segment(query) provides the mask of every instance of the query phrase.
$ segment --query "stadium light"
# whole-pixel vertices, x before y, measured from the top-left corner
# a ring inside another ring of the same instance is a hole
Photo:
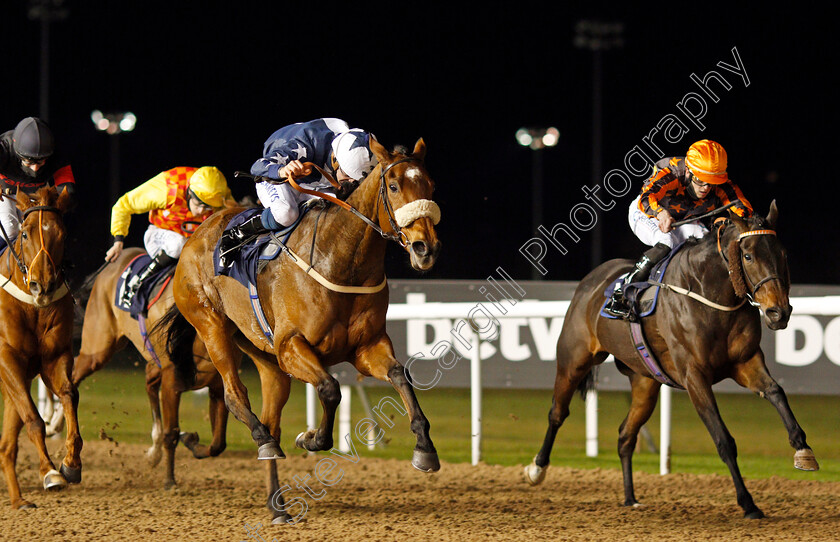
[[[110,135],[115,135],[122,132],[127,132],[131,131],[135,128],[137,119],[133,113],[129,112],[118,112],[105,114],[98,110],[94,110],[91,114],[91,119],[97,130],[104,131]]]
[[[545,148],[557,146],[560,138],[560,131],[554,127],[524,127],[517,130],[515,135],[517,142],[521,145],[532,149],[532,228],[535,233],[543,220],[543,169],[542,154]],[[531,273],[532,280],[539,280],[543,278],[536,268],[532,268]]]

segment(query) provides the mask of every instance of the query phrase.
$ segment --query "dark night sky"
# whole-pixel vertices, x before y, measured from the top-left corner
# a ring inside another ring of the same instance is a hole
[[[543,225],[567,221],[572,206],[585,200],[581,187],[592,184],[592,53],[572,47],[575,23],[584,17],[625,23],[624,47],[603,55],[603,172],[623,166],[623,158],[688,93],[698,91],[688,76],[718,70],[733,85],[716,104],[709,101],[702,132],[693,126],[676,145],[658,141],[666,155],[681,155],[697,138],[721,141],[729,153],[729,173],[762,215],[775,197],[781,212],[780,237],[788,248],[794,283],[837,283],[840,268],[834,182],[837,108],[832,74],[838,63],[837,47],[826,14],[787,12],[742,16],[722,7],[662,12],[621,11],[520,2],[498,9],[441,8],[419,3],[407,4],[398,12],[361,2],[334,12],[321,3],[64,1],[69,17],[52,25],[50,122],[62,147],[70,154],[83,202],[71,221],[78,275],[94,270],[110,243],[109,137],[92,129],[91,110],[130,110],[138,116],[137,130],[120,136],[121,191],[127,191],[162,170],[180,165],[221,167],[237,197],[254,189],[231,175],[259,158],[265,137],[282,125],[333,115],[374,133],[385,145],[411,144],[422,135],[428,146],[427,165],[437,184],[436,196],[444,215],[439,230],[445,248],[430,278],[482,279],[500,265],[517,278],[529,278],[532,269],[517,250],[533,235],[531,221],[531,150],[516,145],[514,131],[524,125],[556,125],[562,133],[560,146],[544,151]],[[16,0],[4,6],[2,20],[4,78],[0,130],[11,129],[23,116],[38,115],[39,24],[26,18],[26,1]],[[642,186],[639,179],[631,192],[601,217],[604,230],[604,258],[638,256],[644,248],[626,224],[626,208]],[[581,232],[581,242],[569,245],[569,255],[546,258],[550,280],[579,280],[590,268],[591,232]],[[388,276],[414,278],[405,256],[395,246],[389,251]],[[736,47],[751,82],[748,88],[737,75],[715,67],[720,60],[733,65],[732,47]],[[134,220],[129,241],[140,245],[147,221],[141,215]]]

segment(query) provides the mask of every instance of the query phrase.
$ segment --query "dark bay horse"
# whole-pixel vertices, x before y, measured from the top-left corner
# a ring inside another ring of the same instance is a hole
[[[682,288],[724,307],[714,308],[691,297],[663,288],[654,314],[642,320],[648,344],[669,379],[685,389],[730,472],[735,485],[737,501],[748,518],[764,517],[743,482],[736,459],[736,444],[722,420],[712,390],[713,384],[727,378],[769,400],[780,414],[795,452],[794,467],[804,470],[818,470],[818,464],[802,430],[791,411],[784,391],[768,373],[760,344],[762,319],[769,330],[785,329],[791,313],[789,302],[790,281],[785,251],[775,233],[778,212],[774,201],[766,218],[754,217],[746,221],[730,213],[730,219],[717,224],[714,233],[688,244],[673,258],[661,282]],[[612,260],[596,268],[581,281],[571,301],[557,345],[557,374],[548,430],[542,447],[525,472],[528,483],[539,484],[544,478],[556,432],[569,413],[569,403],[576,389],[584,390],[593,384],[592,369],[611,353],[615,356],[617,368],[631,380],[631,408],[619,431],[618,450],[622,465],[626,506],[637,506],[632,477],[632,456],[640,429],[653,413],[661,383],[653,378],[634,347],[626,322],[599,317],[606,287],[632,265],[628,260]],[[745,298],[759,308],[743,303]]]
[[[76,358],[72,376],[75,385],[107,364],[119,350],[131,343],[146,361],[146,388],[152,412],[152,445],[146,453],[152,467],[157,465],[165,450],[165,488],[175,486],[174,469],[175,449],[180,439],[198,459],[218,455],[226,448],[226,428],[228,413],[224,403],[221,376],[210,361],[203,343],[198,338],[193,342],[191,364],[195,363],[195,380],[187,385],[184,377],[177,369],[168,355],[165,345],[160,343],[155,335],[147,335],[153,350],[148,349],[138,321],[131,317],[130,313],[115,306],[114,302],[118,280],[125,267],[135,258],[146,252],[139,248],[130,248],[123,251],[117,261],[108,265],[95,276],[85,310],[80,351]],[[209,388],[210,404],[209,410],[213,436],[210,446],[200,445],[197,433],[181,433],[179,426],[179,412],[180,396],[185,391],[205,388]],[[147,312],[146,321],[147,329],[151,329],[174,304],[170,280]]]
[[[417,440],[411,465],[424,472],[438,471],[440,462],[429,434],[429,424],[420,407],[403,366],[397,361],[385,324],[389,294],[384,273],[387,236],[399,242],[409,254],[412,267],[427,271],[435,263],[440,246],[434,226],[439,219],[439,207],[431,200],[434,185],[424,165],[426,146],[421,138],[412,150],[389,151],[371,137],[370,146],[379,163],[346,200],[364,219],[334,204],[322,211],[312,210],[305,216],[287,244],[303,267],[296,265],[288,252],[270,262],[258,278],[257,290],[273,340],[261,331],[251,305],[247,289],[231,277],[214,275],[213,252],[225,226],[237,212],[224,210],[210,217],[185,244],[174,278],[175,303],[183,315],[173,320],[171,329],[193,326],[206,345],[212,361],[223,377],[226,404],[236,418],[247,425],[258,448],[258,458],[268,460],[269,505],[278,485],[274,460],[285,457],[279,445],[281,412],[288,398],[291,376],[315,386],[324,414],[318,428],[299,434],[295,445],[310,451],[332,449],[335,411],[341,397],[338,383],[327,371],[329,366],[348,360],[361,374],[390,382],[401,396],[410,417],[411,428]],[[264,407],[259,420],[252,411],[247,393],[237,373],[239,349],[251,356],[260,371]],[[281,522],[286,513],[277,510],[275,499],[274,522]]]
[[[55,188],[43,187],[31,196],[20,192],[16,195],[17,207],[23,214],[19,235],[0,260],[0,382],[4,403],[3,429],[0,439],[0,459],[5,475],[12,507],[18,509],[35,507],[22,498],[15,470],[20,429],[25,425],[30,439],[38,450],[39,472],[46,490],[61,490],[69,483],[80,483],[82,473],[80,455],[82,444],[77,416],[78,393],[70,378],[73,364],[72,341],[74,309],[62,270],[66,233],[63,216],[73,203],[67,192],[58,193]],[[63,406],[67,430],[65,458],[57,471],[45,446],[45,426],[30,395],[31,381],[39,375],[49,391],[56,395]]]

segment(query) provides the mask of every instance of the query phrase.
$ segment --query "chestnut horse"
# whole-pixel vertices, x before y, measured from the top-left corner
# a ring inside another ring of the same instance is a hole
[[[72,369],[73,298],[69,293],[62,270],[66,232],[62,216],[71,206],[71,198],[65,190],[59,195],[55,188],[45,186],[31,196],[20,192],[16,196],[18,208],[23,214],[19,235],[0,260],[1,289],[0,296],[0,381],[4,404],[3,426],[0,441],[0,459],[5,475],[12,507],[18,509],[35,507],[22,498],[15,470],[18,448],[18,436],[24,423],[39,456],[39,472],[46,490],[61,490],[69,483],[80,483],[82,473],[80,455],[82,444],[77,416],[78,393],[70,378]],[[67,429],[66,454],[60,468],[56,470],[45,445],[45,425],[30,395],[31,382],[39,374],[48,390],[59,398],[63,407]]]
[[[420,138],[411,153],[404,149],[389,152],[371,136],[370,146],[379,163],[346,200],[355,213],[336,205],[305,215],[286,246],[301,257],[287,252],[267,264],[256,285],[272,338],[261,332],[245,287],[233,278],[214,275],[213,252],[225,226],[237,213],[229,210],[218,212],[202,224],[184,247],[174,278],[175,303],[182,314],[174,318],[170,330],[193,326],[206,345],[212,361],[223,377],[226,404],[236,418],[247,425],[258,448],[258,459],[268,460],[267,480],[269,506],[273,508],[275,523],[286,519],[281,492],[272,504],[272,496],[279,488],[274,460],[286,457],[279,446],[281,412],[288,398],[291,376],[315,386],[324,412],[319,426],[297,436],[296,446],[312,451],[332,449],[335,411],[341,397],[338,381],[327,372],[327,367],[347,360],[362,374],[390,382],[402,397],[417,441],[411,465],[424,472],[438,471],[440,462],[429,434],[429,424],[420,407],[405,369],[397,360],[385,326],[389,295],[384,272],[387,238],[396,239],[409,254],[412,267],[422,271],[432,268],[441,246],[434,228],[440,216],[438,206],[431,200],[434,185],[424,165],[426,146]],[[255,361],[260,371],[264,407],[259,418],[252,412],[247,392],[238,375],[239,347]]]
[[[72,376],[75,385],[110,361],[115,354],[130,342],[146,361],[146,388],[152,412],[152,445],[146,453],[151,466],[156,466],[165,450],[165,476],[164,487],[169,488],[175,485],[174,468],[175,449],[179,440],[188,447],[197,459],[219,455],[226,447],[226,427],[228,414],[223,399],[223,388],[220,376],[210,361],[202,342],[196,339],[193,345],[191,363],[195,363],[196,373],[194,381],[188,386],[185,378],[169,358],[164,344],[158,344],[154,335],[147,335],[153,349],[148,349],[138,321],[131,317],[130,313],[117,307],[114,303],[119,276],[131,261],[146,252],[139,248],[131,248],[123,251],[117,261],[108,265],[99,273],[88,277],[88,281],[94,279],[85,310],[80,351],[76,358]],[[204,388],[209,387],[210,405],[209,410],[213,436],[210,446],[200,445],[197,433],[181,433],[179,427],[179,405],[182,392]],[[174,304],[170,280],[147,311],[146,324],[149,330]]]
[[[745,221],[730,213],[729,221],[719,220],[713,233],[700,240],[689,241],[672,259],[661,282],[683,289],[682,294],[663,287],[655,314],[643,319],[643,328],[648,344],[667,378],[685,390],[715,443],[720,457],[729,469],[735,486],[737,501],[748,519],[764,517],[743,482],[736,459],[736,444],[721,418],[711,386],[727,377],[770,401],[780,414],[795,452],[794,467],[804,470],[818,470],[818,464],[806,441],[806,436],[791,412],[785,393],[768,372],[760,345],[762,319],[769,330],[785,329],[791,313],[789,302],[790,281],[785,251],[775,233],[778,211],[774,201],[766,219],[755,216]],[[543,481],[557,430],[569,414],[569,403],[577,387],[582,391],[593,385],[592,369],[613,353],[618,370],[629,377],[632,389],[631,409],[620,427],[618,445],[624,480],[625,506],[637,506],[632,477],[632,456],[640,429],[653,413],[660,386],[638,354],[625,321],[600,317],[606,286],[632,266],[628,260],[612,260],[596,268],[581,281],[570,304],[557,345],[557,370],[552,408],[549,412],[549,426],[541,449],[525,471],[527,481],[533,485]]]

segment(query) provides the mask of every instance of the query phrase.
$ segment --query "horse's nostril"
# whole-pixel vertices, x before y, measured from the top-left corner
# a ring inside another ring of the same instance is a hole
[[[412,243],[412,248],[413,252],[419,256],[425,256],[428,252],[428,245],[423,241],[417,241]]]
[[[39,283],[38,283],[34,281],[30,281],[29,284],[29,288],[30,292],[34,295],[38,295],[41,291],[41,287],[40,287]]]
[[[781,316],[781,311],[775,308],[770,308],[772,309],[767,309],[766,313],[770,320],[775,322],[780,320],[782,315]]]

